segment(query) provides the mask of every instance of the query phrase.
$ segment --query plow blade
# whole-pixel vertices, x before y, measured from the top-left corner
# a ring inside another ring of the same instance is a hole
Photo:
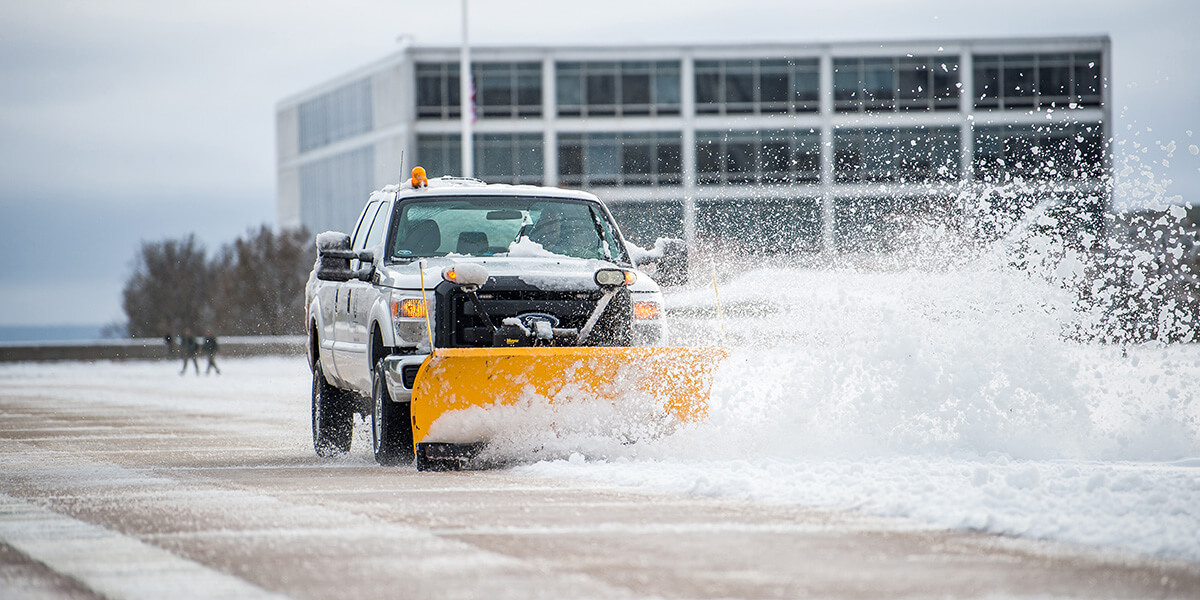
[[[413,389],[411,409],[413,437],[419,467],[440,468],[434,462],[463,463],[495,437],[516,428],[558,428],[571,414],[592,423],[614,414],[626,419],[674,424],[700,421],[706,417],[714,372],[727,353],[723,349],[671,347],[533,347],[436,349],[421,367]]]

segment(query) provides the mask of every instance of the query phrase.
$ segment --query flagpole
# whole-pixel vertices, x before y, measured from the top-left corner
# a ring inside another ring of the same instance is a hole
[[[468,39],[468,0],[462,0],[462,44],[460,54],[460,101],[461,123],[461,148],[462,176],[467,177],[474,177],[473,152],[473,135],[472,128],[474,117],[474,94],[471,73],[471,63]]]

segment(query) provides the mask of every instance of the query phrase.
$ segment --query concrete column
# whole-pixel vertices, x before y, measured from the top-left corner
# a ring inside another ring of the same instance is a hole
[[[822,251],[828,253],[834,252],[835,245],[834,175],[834,124],[833,63],[831,50],[827,48],[820,57],[820,114],[821,118],[820,145],[821,170],[820,177],[820,203],[822,226]]]
[[[974,135],[974,99],[977,95],[974,90],[973,71],[973,58],[970,47],[963,47],[960,57],[960,113],[962,117],[960,153],[960,179],[964,182],[969,182],[973,180]]]
[[[683,205],[683,228],[685,239],[689,246],[694,245],[696,237],[696,197],[697,188],[695,139],[695,106],[694,57],[689,51],[681,59],[681,119],[682,123],[681,148]]]
[[[543,180],[545,185],[554,187],[559,186],[557,146],[557,101],[555,64],[553,58],[546,56],[542,62],[542,92],[543,118],[545,125],[543,129],[543,141],[544,167]]]
[[[471,60],[470,55],[468,33],[468,0],[462,0],[462,39],[460,51],[460,81],[461,163],[462,177],[474,177],[473,134],[474,109]]]

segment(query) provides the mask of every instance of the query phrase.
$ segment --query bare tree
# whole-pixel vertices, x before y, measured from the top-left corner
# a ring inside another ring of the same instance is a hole
[[[303,333],[304,286],[315,259],[315,250],[310,234],[304,229],[283,230],[277,233],[265,225],[223,248],[213,262],[212,269],[217,275],[211,300],[215,328],[226,334],[245,335],[283,335]]]
[[[204,249],[191,234],[182,239],[143,243],[135,259],[133,274],[123,289],[123,309],[128,319],[128,334],[133,337],[151,337],[179,333],[186,329],[198,330],[205,317],[210,271]]]

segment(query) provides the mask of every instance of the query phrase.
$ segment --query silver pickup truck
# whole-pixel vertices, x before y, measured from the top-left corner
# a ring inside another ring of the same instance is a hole
[[[327,231],[317,236],[318,258],[306,289],[306,318],[309,362],[313,372],[312,425],[314,447],[321,457],[349,451],[355,414],[371,414],[374,457],[381,465],[411,461],[413,454],[409,404],[417,372],[432,349],[510,346],[624,346],[664,344],[667,335],[659,285],[635,266],[619,230],[605,206],[592,194],[555,188],[488,184],[473,179],[417,177],[372,193],[351,235]],[[663,255],[661,243],[654,259],[663,264],[680,264],[681,243]],[[605,283],[615,277],[619,286]]]

